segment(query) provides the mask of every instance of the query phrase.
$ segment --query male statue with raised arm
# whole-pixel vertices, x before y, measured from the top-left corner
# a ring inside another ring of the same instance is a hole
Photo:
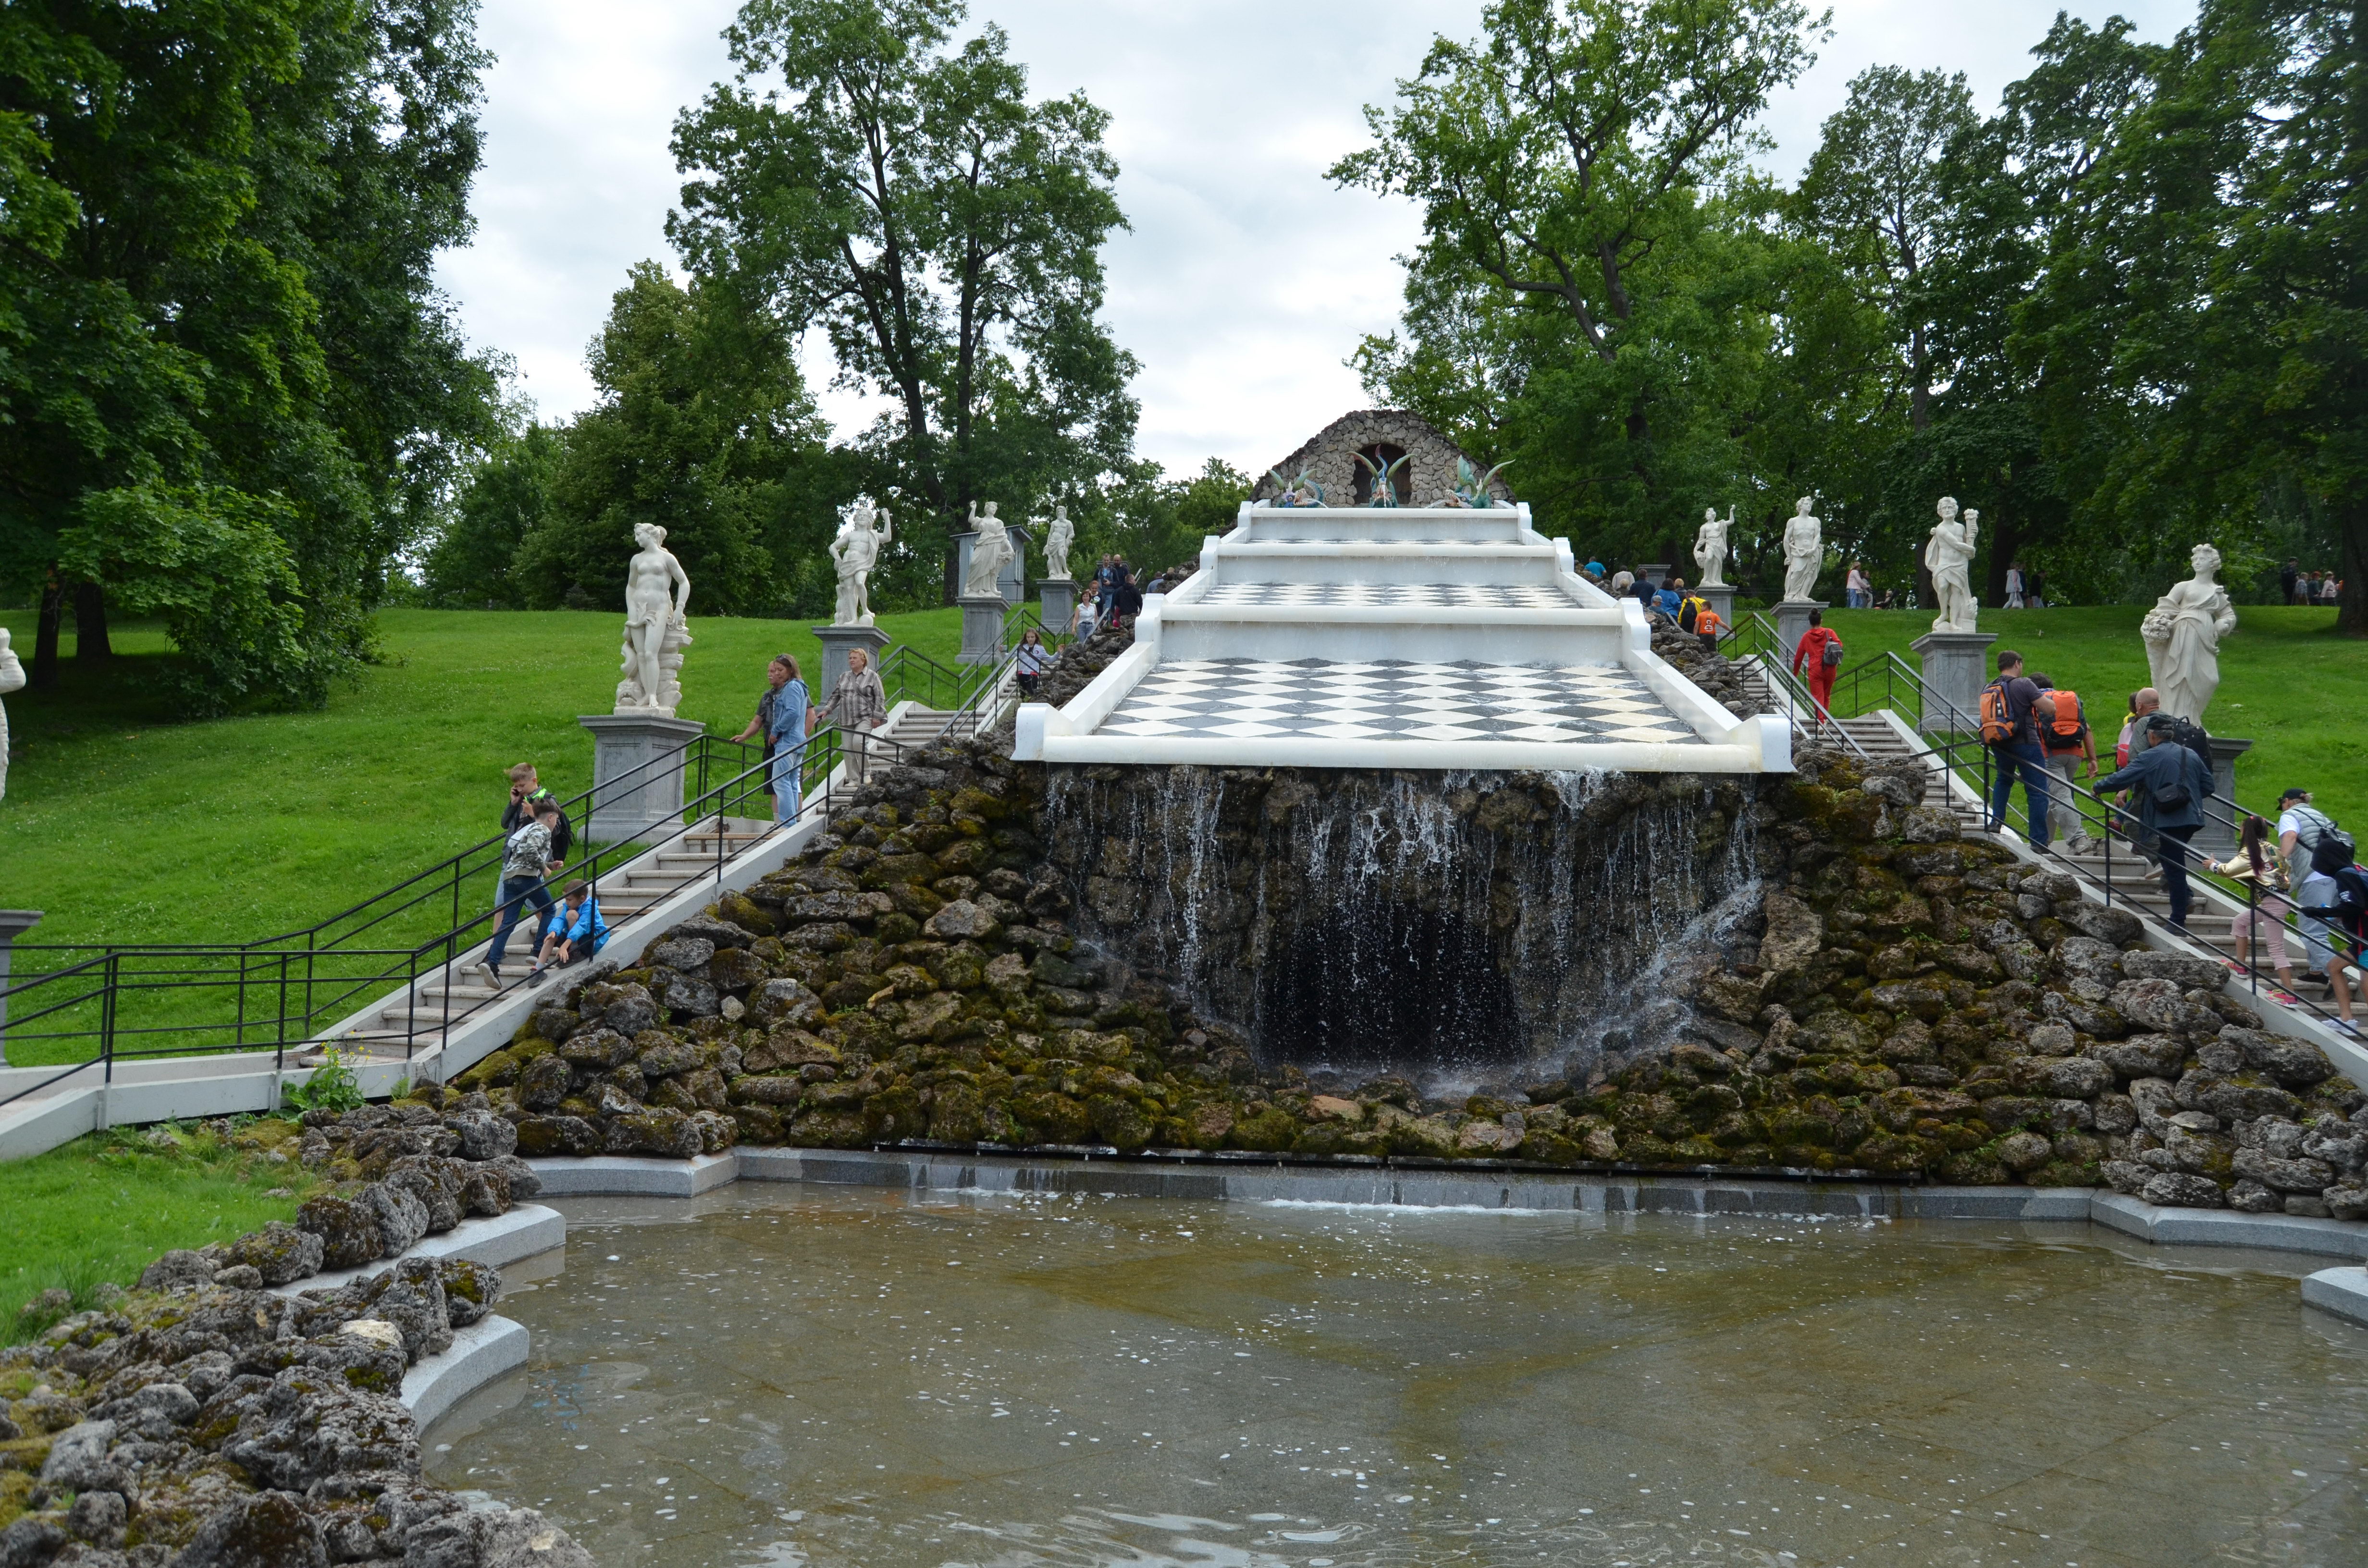
[[[1970,562],[1977,549],[1978,511],[1967,511],[1960,523],[1958,504],[1952,496],[1942,496],[1937,504],[1939,521],[1930,533],[1924,561],[1932,576],[1939,610],[1931,630],[1937,632],[1972,632],[1977,630],[1978,603],[1970,586]]]
[[[1733,506],[1723,522],[1713,506],[1707,509],[1691,555],[1700,571],[1697,586],[1724,586],[1723,563],[1728,552],[1728,540],[1733,519]]]
[[[876,566],[881,551],[893,539],[893,522],[887,511],[876,510],[868,496],[859,496],[828,550],[837,577],[837,594],[834,625],[871,627],[875,622],[868,602],[868,574]]]

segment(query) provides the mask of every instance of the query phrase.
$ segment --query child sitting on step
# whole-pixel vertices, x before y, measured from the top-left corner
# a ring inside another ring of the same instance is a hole
[[[565,889],[564,908],[554,920],[527,982],[530,985],[540,985],[547,977],[548,970],[588,960],[605,944],[609,931],[588,883],[578,878]]]

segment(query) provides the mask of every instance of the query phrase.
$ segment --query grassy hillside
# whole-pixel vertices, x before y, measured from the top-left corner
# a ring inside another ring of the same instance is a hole
[[[2220,647],[2222,685],[2205,721],[2213,733],[2253,739],[2256,745],[2237,764],[2237,798],[2248,809],[2270,812],[2281,790],[2294,784],[2313,790],[2320,805],[2340,819],[2368,824],[2368,643],[2335,636],[2333,609],[2246,606],[2239,608],[2240,626]],[[2078,692],[2100,731],[2117,731],[2130,695],[2150,680],[2138,629],[2143,606],[2104,606],[1981,613],[1981,629],[1999,636],[1990,652],[2011,648],[2023,653],[2029,668]],[[1844,683],[1853,668],[1890,652],[1917,665],[1909,643],[1930,629],[1931,612],[1832,609],[1826,616],[1845,642]],[[1838,690],[1837,704],[1847,702],[1847,686]]]
[[[507,792],[503,769],[529,759],[563,797],[589,787],[593,743],[575,717],[612,708],[620,621],[615,613],[390,611],[380,618],[388,661],[334,691],[325,710],[181,723],[155,691],[165,640],[153,628],[117,631],[118,657],[94,676],[67,657],[61,688],[7,697],[13,756],[0,817],[0,905],[46,911],[29,941],[241,940],[307,925],[495,833]],[[694,617],[682,714],[726,735],[746,725],[773,653],[787,651],[818,679],[820,645],[802,623]],[[888,634],[949,665],[960,640],[958,609],[882,618]],[[0,612],[22,657],[29,660],[34,618],[30,611]]]

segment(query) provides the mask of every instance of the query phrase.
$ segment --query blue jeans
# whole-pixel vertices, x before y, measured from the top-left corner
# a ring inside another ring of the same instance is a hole
[[[554,903],[542,879],[536,877],[506,877],[502,883],[499,920],[484,962],[497,972],[503,961],[509,936],[519,922],[525,907],[530,903],[537,909],[539,916],[533,947],[537,953],[554,915]]]
[[[2199,830],[2200,826],[2158,829],[2162,881],[2169,901],[2169,920],[2173,926],[2184,931],[2192,901],[2192,892],[2186,866],[2191,854],[2187,844]]]
[[[775,802],[775,820],[780,823],[794,820],[802,809],[802,767],[805,738],[801,734],[795,741],[780,743],[770,756],[769,781]]]
[[[2044,753],[2036,743],[2012,742],[1991,747],[1994,770],[1988,811],[1988,826],[1995,831],[2004,824],[2013,784],[2020,778],[2024,788],[2029,821],[2028,842],[2035,848],[2044,848],[2050,841],[2046,817],[2050,787]]]

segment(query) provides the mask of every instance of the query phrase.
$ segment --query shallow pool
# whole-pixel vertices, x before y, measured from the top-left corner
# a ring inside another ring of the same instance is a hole
[[[551,1512],[608,1564],[2105,1564],[2368,1562],[2368,1334],[2305,1311],[2285,1259],[2145,1247],[2084,1226],[1636,1218],[1074,1199],[936,1198],[738,1185],[699,1200],[569,1199],[565,1261],[523,1265],[501,1310],[533,1331],[531,1366],[472,1397],[427,1436],[435,1480]]]

